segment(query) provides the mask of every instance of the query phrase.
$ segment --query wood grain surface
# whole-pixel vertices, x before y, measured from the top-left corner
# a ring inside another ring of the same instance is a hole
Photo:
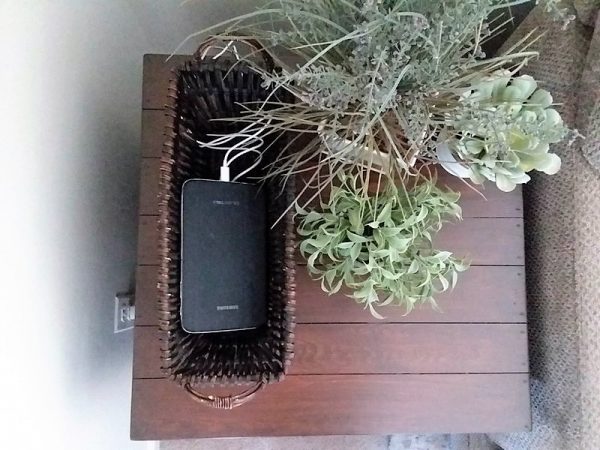
[[[176,55],[172,56],[164,54],[162,55],[144,55],[143,68],[142,109],[163,109],[166,102],[167,89],[169,80],[173,77],[172,70],[191,58],[189,55]]]
[[[350,434],[375,434],[409,432],[502,432],[527,430],[530,424],[526,324],[522,195],[520,188],[507,195],[488,185],[483,191],[484,197],[468,188],[459,180],[440,171],[438,183],[460,190],[464,221],[444,228],[435,244],[471,259],[473,266],[461,276],[457,288],[436,298],[443,313],[424,306],[406,316],[400,308],[382,308],[385,320],[377,320],[342,293],[329,297],[320,290],[319,283],[310,279],[302,265],[297,270],[297,320],[295,357],[288,376],[283,382],[268,386],[246,405],[231,411],[218,411],[196,403],[174,382],[165,378],[160,369],[160,343],[156,317],[157,235],[156,224],[159,162],[164,136],[165,116],[162,110],[172,68],[190,57],[178,55],[164,63],[168,55],[145,55],[144,63],[140,197],[131,435],[133,439],[177,439],[203,437]],[[237,389],[229,387],[216,391],[231,393]]]
[[[133,380],[132,439],[180,439],[204,437],[351,434],[376,434],[450,432],[463,433],[485,430],[490,432],[527,431],[530,425],[528,402],[528,374],[456,374],[426,375],[356,375],[288,376],[283,382],[269,386],[243,407],[228,411],[209,409],[190,400],[185,391],[170,380],[162,379]]]
[[[512,265],[519,266],[523,265],[524,259],[523,220],[515,218],[468,218],[459,223],[452,223],[446,224],[434,241],[436,247],[454,252],[457,256],[468,259],[472,265]],[[154,265],[158,264],[157,245],[157,228],[156,224],[157,216],[141,216],[139,224],[138,263],[145,265]],[[297,258],[299,264],[305,264],[304,260],[298,253]]]
[[[156,110],[142,110],[142,120],[141,153],[143,158],[160,158],[165,138],[165,111],[161,109]],[[145,176],[149,177],[152,181],[157,180],[157,175],[156,171],[159,170],[159,166],[155,165],[151,167],[143,168],[141,170],[148,172]],[[157,214],[157,205],[154,203],[154,208],[152,213]]]
[[[413,323],[397,324],[389,323],[376,325],[370,324],[299,324],[296,329],[295,344],[295,358],[289,374],[334,374],[437,373],[494,373],[527,371],[527,354],[511,351],[526,344],[526,324],[417,324]],[[134,378],[159,378],[164,376],[160,369],[160,350],[159,333],[157,327],[137,327],[135,339],[135,359]]]
[[[441,310],[437,311],[427,305],[417,308],[407,316],[401,308],[385,307],[379,310],[386,317],[382,320],[376,319],[365,311],[362,307],[341,293],[330,296],[324,295],[318,281],[311,280],[304,266],[297,269],[297,293],[296,318],[298,323],[380,323],[384,322],[451,323],[526,323],[525,305],[521,300],[525,294],[525,280],[523,268],[516,266],[476,266],[463,273],[455,290],[439,295],[436,300]],[[156,286],[157,268],[153,266],[138,266],[137,271],[138,289],[136,293],[137,304],[136,311],[136,324],[142,326],[156,325]]]
[[[478,191],[466,187],[463,181],[450,175],[441,169],[439,173],[438,184],[461,192],[460,204],[464,218],[493,218],[497,217],[506,218],[523,218],[521,199],[522,194],[520,187],[509,193],[502,192],[488,183]],[[142,140],[144,160],[146,164],[142,166],[142,183],[149,188],[143,206],[143,214],[158,214],[158,208],[155,195],[157,191],[160,162],[159,158],[164,138],[164,124],[165,118],[162,110],[143,111],[143,127]],[[302,181],[300,177],[297,183],[299,192],[302,188]]]

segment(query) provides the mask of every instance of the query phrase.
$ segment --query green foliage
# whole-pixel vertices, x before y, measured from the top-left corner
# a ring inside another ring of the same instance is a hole
[[[562,140],[567,132],[559,113],[551,107],[552,97],[548,91],[537,88],[537,83],[532,77],[525,75],[514,78],[508,73],[499,72],[474,83],[471,89],[463,94],[461,100],[463,104],[462,111],[448,118],[449,129],[455,131],[455,137],[449,142],[459,160],[465,162],[471,170],[471,179],[480,185],[486,179],[496,182],[498,188],[504,191],[512,191],[517,184],[526,183],[531,178],[525,173],[535,169],[550,174],[556,173],[560,167],[560,157],[549,152],[549,144]]]
[[[530,0],[274,0],[261,10],[219,24],[191,36],[220,31],[221,40],[256,39],[273,55],[280,70],[269,71],[258,63],[253,67],[262,74],[265,86],[290,91],[295,101],[283,104],[270,97],[261,108],[248,108],[248,114],[239,120],[263,125],[267,135],[277,135],[293,131],[312,138],[298,146],[295,137],[272,164],[269,176],[290,176],[307,171],[314,173],[305,187],[317,192],[311,197],[300,191],[296,204],[301,221],[297,231],[303,238],[300,248],[312,276],[321,280],[322,288],[331,294],[343,288],[350,291],[349,295],[377,316],[376,307],[388,304],[403,305],[409,313],[415,305],[427,302],[434,304],[433,296],[455,285],[458,273],[467,267],[449,252],[433,249],[432,240],[446,218],[460,219],[458,194],[437,189],[435,181],[421,176],[423,170],[439,161],[436,148],[445,139],[457,160],[470,168],[472,181],[494,180],[503,191],[528,180],[527,171],[535,169],[551,173],[558,169],[559,159],[548,152],[548,145],[563,138],[566,131],[557,112],[549,106],[552,98],[529,77],[513,77],[538,53],[531,49],[540,34],[534,30],[502,54],[488,59],[481,48],[484,42],[503,30],[511,18],[488,19],[493,11]],[[557,0],[544,0],[546,10],[562,21],[570,18]],[[321,211],[307,210],[310,201],[324,192],[327,187],[332,187],[327,201],[321,204]],[[368,193],[373,177],[377,176],[376,194]],[[283,49],[293,57],[279,59],[277,50]],[[299,197],[311,199],[300,205]],[[368,174],[359,177],[349,173]]]
[[[481,45],[506,25],[500,21],[489,23],[487,18],[493,10],[523,1],[485,0],[451,0],[439,1],[417,0],[276,0],[256,13],[233,19],[224,25],[223,40],[250,36],[258,39],[268,49],[283,47],[294,55],[292,66],[281,60],[276,61],[284,69],[280,72],[269,72],[261,69],[266,85],[288,89],[296,98],[292,104],[275,104],[248,114],[246,121],[265,123],[273,134],[296,129],[315,138],[288,157],[280,157],[273,166],[272,174],[291,176],[307,164],[315,162],[319,169],[327,170],[332,176],[318,182],[321,190],[339,175],[358,167],[377,170],[392,179],[404,179],[416,174],[413,163],[418,160],[425,164],[436,161],[436,137],[444,129],[446,116],[460,107],[459,95],[471,82],[506,65],[515,70],[537,54],[527,48],[536,40],[530,34],[504,55],[486,61]]]
[[[314,137],[308,144],[295,149],[294,155],[281,156],[273,165],[271,175],[292,176],[310,163],[330,173],[329,177],[315,180],[320,191],[335,180],[337,175],[359,168],[378,171],[391,179],[406,179],[417,173],[413,163],[428,164],[437,162],[436,144],[448,124],[471,112],[475,119],[479,111],[468,111],[462,95],[476,82],[492,75],[500,69],[508,69],[513,75],[538,53],[530,49],[536,40],[537,31],[532,32],[503,54],[487,60],[481,45],[503,29],[510,20],[507,15],[490,21],[491,12],[530,0],[274,0],[258,11],[233,19],[204,31],[222,30],[222,39],[256,38],[268,49],[284,48],[293,54],[294,65],[278,60],[283,70],[271,72],[259,67],[266,85],[288,89],[295,97],[294,103],[276,103],[249,113],[245,120],[263,123],[270,133],[278,134],[288,130],[301,131]],[[555,0],[543,0],[545,9],[560,20],[567,19],[567,11]],[[496,115],[490,121],[494,125],[512,117]],[[522,182],[526,177],[510,174],[511,183]]]
[[[345,287],[352,292],[348,295],[369,309],[374,316],[380,317],[374,307],[392,304],[404,306],[408,314],[415,305],[429,302],[435,305],[432,295],[445,291],[456,284],[458,272],[465,270],[466,264],[452,256],[450,252],[433,249],[432,240],[445,219],[461,219],[461,210],[458,204],[459,194],[449,191],[443,191],[435,186],[435,180],[425,180],[410,188],[398,188],[389,183],[384,191],[368,195],[361,195],[357,176],[341,176],[332,190],[327,201],[321,204],[321,211],[297,209],[301,219],[297,232],[302,238],[299,250],[307,260],[309,273],[321,281],[322,289],[330,294],[334,293]]]
[[[462,0],[447,0],[443,2],[417,0],[391,1],[311,1],[281,0],[278,5],[291,26],[288,31],[279,31],[269,37],[272,42],[294,49],[307,63],[292,72],[268,78],[272,82],[294,83],[307,93],[305,101],[310,106],[344,112],[354,110],[359,104],[366,118],[372,118],[387,110],[397,108],[403,103],[400,93],[438,89],[455,79],[482,55],[480,43],[475,44],[479,25],[500,2],[491,0],[466,1]],[[326,19],[337,26],[328,26]],[[485,30],[484,37],[491,31]]]

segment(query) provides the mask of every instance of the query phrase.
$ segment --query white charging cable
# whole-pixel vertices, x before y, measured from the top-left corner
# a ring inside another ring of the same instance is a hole
[[[224,135],[220,134],[209,134],[207,136],[216,138],[209,142],[195,141],[203,148],[218,150],[227,151],[220,169],[220,180],[223,181],[236,181],[258,166],[262,160],[262,153],[259,149],[264,146],[264,140],[261,136],[267,129],[271,121],[269,120],[265,126],[260,121],[249,125],[238,132]],[[255,153],[257,156],[256,160],[247,168],[239,173],[231,180],[230,177],[230,164],[243,155],[248,153]],[[230,159],[231,154],[236,151],[240,151]],[[233,141],[237,141],[233,146],[227,145]]]
[[[240,58],[237,48],[234,44],[235,41],[231,40],[223,47],[215,45],[210,45],[206,47],[201,55],[201,59],[204,60],[209,52],[212,48],[216,48],[220,50],[217,54],[212,57],[213,60],[216,60],[231,48],[235,57],[239,62]]]

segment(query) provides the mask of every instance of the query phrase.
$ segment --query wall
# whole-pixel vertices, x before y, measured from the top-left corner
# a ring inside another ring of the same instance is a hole
[[[181,0],[0,0],[0,131],[2,212],[0,218],[1,253],[0,264],[2,315],[1,425],[0,448],[120,449],[141,448],[146,445],[128,441],[132,344],[131,332],[114,335],[112,329],[114,292],[130,288],[135,261],[136,215],[138,191],[142,54],[172,51],[187,34],[232,15],[251,10],[258,1],[232,0],[197,0],[180,6]]]

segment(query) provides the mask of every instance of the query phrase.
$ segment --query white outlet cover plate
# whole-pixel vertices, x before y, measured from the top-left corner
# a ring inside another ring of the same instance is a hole
[[[118,333],[132,329],[134,328],[135,314],[135,307],[133,304],[133,296],[130,294],[115,294],[115,301],[114,328],[114,333]]]

